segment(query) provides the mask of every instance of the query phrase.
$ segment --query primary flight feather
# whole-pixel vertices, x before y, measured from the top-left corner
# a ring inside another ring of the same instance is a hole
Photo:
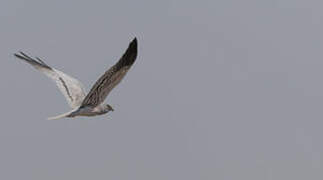
[[[117,63],[105,72],[96,82],[93,86],[90,91],[87,95],[82,84],[76,79],[58,70],[47,65],[44,61],[37,57],[34,59],[22,52],[19,52],[19,54],[13,54],[18,58],[28,63],[38,70],[43,73],[54,81],[66,99],[72,110],[68,112],[58,116],[49,118],[50,120],[54,119],[58,119],[66,117],[85,116],[92,116],[101,115],[113,110],[113,108],[108,104],[103,103],[105,99],[114,87],[119,84],[135,61],[137,56],[137,40],[138,39],[134,38],[128,47],[126,51]]]

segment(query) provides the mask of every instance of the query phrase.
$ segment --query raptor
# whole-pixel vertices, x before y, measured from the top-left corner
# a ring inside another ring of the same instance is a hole
[[[130,43],[126,51],[116,64],[106,71],[95,83],[87,95],[81,82],[74,78],[46,64],[44,61],[37,57],[33,58],[22,52],[14,54],[14,56],[28,63],[34,67],[34,68],[43,73],[55,82],[59,89],[66,99],[72,110],[66,113],[53,117],[47,118],[50,120],[65,118],[71,118],[77,116],[93,116],[105,114],[109,112],[115,110],[108,104],[104,103],[104,101],[108,95],[115,86],[119,84],[135,61],[137,56],[137,40],[135,37]]]

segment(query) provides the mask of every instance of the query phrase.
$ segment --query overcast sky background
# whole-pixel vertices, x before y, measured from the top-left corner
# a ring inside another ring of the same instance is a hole
[[[236,179],[250,180],[323,179],[323,34],[323,2],[314,0],[211,0],[207,1],[179,0],[150,1],[146,0],[102,1],[83,1],[3,0],[0,4],[0,80],[1,84],[0,159],[0,179],[49,180],[91,179],[138,180],[193,180]],[[45,118],[69,111],[64,98],[49,79],[26,64],[13,57],[13,53],[21,50],[33,56],[40,56],[48,64],[81,80],[88,90],[102,73],[117,61],[135,36],[139,39],[139,54],[136,62],[123,81],[108,97],[106,101],[114,107],[115,111],[103,116],[54,121],[47,121]]]

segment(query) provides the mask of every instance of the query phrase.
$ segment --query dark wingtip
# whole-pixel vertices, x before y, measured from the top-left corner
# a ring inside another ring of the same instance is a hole
[[[13,55],[18,58],[19,58],[19,55],[16,53],[13,54]]]
[[[137,38],[135,37],[131,42],[129,45],[129,48],[136,48],[137,50]]]
[[[135,62],[137,55],[137,40],[135,37],[130,43],[126,51],[120,61],[119,60],[119,65],[124,66],[130,66]]]
[[[18,53],[14,53],[14,56],[25,61],[26,62],[27,62],[33,65],[40,66],[44,68],[51,69],[51,67],[50,67],[40,59],[41,58],[36,57],[37,60],[34,59],[29,56],[21,51],[20,50],[18,55]]]
[[[24,53],[20,51],[18,52],[20,53],[14,53],[14,56],[17,58],[22,59],[26,59],[26,57],[24,57]]]

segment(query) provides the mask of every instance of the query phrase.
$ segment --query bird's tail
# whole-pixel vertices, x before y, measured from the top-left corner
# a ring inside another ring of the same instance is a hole
[[[55,120],[60,119],[65,117],[69,117],[69,115],[70,115],[76,111],[78,109],[74,109],[70,111],[60,115],[53,117],[49,117],[48,120]]]

